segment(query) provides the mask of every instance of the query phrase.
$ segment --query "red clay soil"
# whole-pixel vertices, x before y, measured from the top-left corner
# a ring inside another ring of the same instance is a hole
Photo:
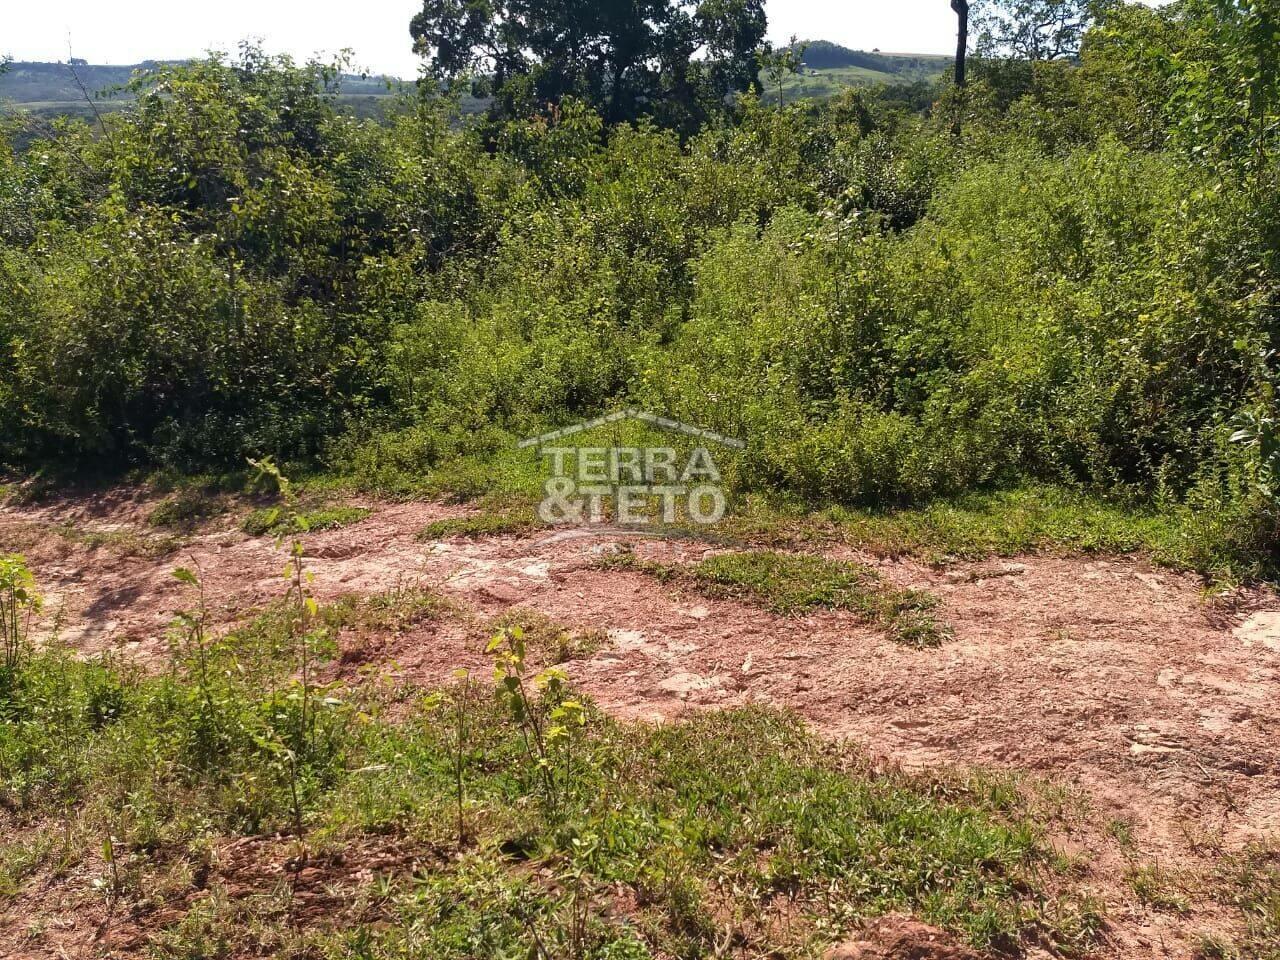
[[[1196,934],[1229,923],[1212,905],[1197,903],[1183,916],[1143,908],[1121,880],[1127,861],[1098,829],[1111,818],[1129,821],[1143,861],[1180,869],[1202,866],[1205,844],[1229,849],[1280,833],[1280,600],[1265,591],[1240,592],[1228,605],[1207,599],[1198,580],[1130,559],[1027,556],[1012,562],[955,563],[941,570],[906,560],[878,561],[848,553],[847,558],[875,565],[886,580],[936,593],[955,637],[937,649],[906,649],[848,613],[829,611],[787,619],[735,601],[706,599],[636,572],[600,569],[599,560],[628,539],[614,530],[421,543],[414,536],[430,521],[466,511],[443,503],[372,504],[373,516],[349,528],[307,535],[307,559],[319,597],[376,593],[413,584],[432,587],[475,615],[426,622],[358,656],[394,665],[408,679],[427,684],[448,680],[458,667],[486,668],[477,622],[513,609],[532,609],[572,628],[606,631],[610,642],[588,658],[565,665],[574,682],[616,716],[661,721],[695,709],[759,702],[792,708],[825,734],[852,738],[891,763],[910,768],[956,765],[1016,770],[1077,787],[1090,804],[1089,824],[1063,843],[1091,854],[1090,884],[1105,898],[1112,929],[1104,955],[1119,957],[1191,956]],[[0,509],[0,551],[23,550],[48,600],[42,628],[88,654],[115,649],[146,663],[166,657],[166,625],[189,598],[170,572],[177,565],[199,568],[217,619],[229,623],[282,594],[285,552],[269,538],[249,538],[229,519],[211,525],[167,556],[122,555],[122,531],[154,536],[141,520],[155,502],[125,491],[111,495]],[[698,542],[633,541],[638,555],[667,562],[693,562],[712,548]],[[119,543],[95,546],[56,527],[71,522],[77,531],[114,531]]]

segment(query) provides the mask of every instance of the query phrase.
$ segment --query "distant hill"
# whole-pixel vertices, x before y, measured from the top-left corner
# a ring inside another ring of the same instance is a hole
[[[897,82],[912,82],[932,79],[944,72],[951,59],[945,55],[903,54],[885,54],[878,51],[868,52],[850,49],[827,41],[817,40],[804,44],[803,60],[807,69],[825,71],[854,68],[883,76]]]
[[[902,87],[931,82],[946,72],[952,63],[952,58],[945,55],[870,52],[853,50],[831,42],[818,40],[803,44],[803,69],[799,75],[788,79],[784,84],[784,97],[789,102],[803,98],[826,99],[849,87],[880,85]],[[762,84],[763,95],[766,102],[776,102],[778,95],[777,90]]]
[[[783,85],[783,96],[788,103],[804,98],[827,99],[850,87],[887,86],[899,88],[906,95],[903,102],[917,106],[930,97],[927,91],[911,88],[932,82],[950,69],[952,58],[946,55],[870,52],[854,50],[831,42],[818,40],[799,44],[803,49],[803,67],[799,74],[788,78]],[[762,82],[761,86],[763,102],[774,103],[778,98],[778,89]]]
[[[803,73],[786,81],[783,88],[788,101],[804,97],[827,98],[850,86],[911,84],[934,79],[946,70],[951,60],[946,56],[856,51],[821,39],[806,44]],[[68,63],[15,61],[0,76],[0,110],[21,109],[44,117],[73,116],[89,119],[93,116]],[[118,66],[76,62],[75,73],[103,112],[118,109],[132,97],[124,87],[136,72],[179,61],[150,60],[139,64]],[[345,75],[342,79],[338,101],[341,106],[359,116],[380,116],[393,95],[412,88],[412,83],[394,78]],[[466,98],[465,110],[483,109],[483,104]],[[776,90],[763,89],[766,100],[776,99]]]
[[[69,66],[64,63],[50,63],[14,61],[0,77],[0,98],[23,104],[51,102],[80,101],[83,97]],[[118,87],[128,82],[135,70],[153,68],[161,65],[161,61],[148,61],[141,64],[125,66],[95,65],[77,62],[74,69],[88,90],[95,93]]]
[[[49,119],[58,116],[72,116],[90,119],[93,113],[76,80],[77,75],[102,112],[118,109],[132,98],[132,94],[123,88],[136,73],[179,61],[148,60],[134,65],[98,65],[76,62],[74,70],[65,62],[34,62],[14,61],[0,76],[0,109],[21,109]],[[395,78],[343,75],[338,101],[359,116],[377,116],[390,96],[412,85]]]

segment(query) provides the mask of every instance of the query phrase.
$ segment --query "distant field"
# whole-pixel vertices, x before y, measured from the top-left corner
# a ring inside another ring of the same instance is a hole
[[[899,84],[931,79],[941,74],[942,67],[928,75],[920,76],[889,73],[863,67],[854,66],[811,71],[785,81],[783,86],[784,96],[788,101],[804,98],[825,99],[836,95],[848,87]],[[771,101],[776,99],[776,89],[765,88],[764,92],[766,99]]]

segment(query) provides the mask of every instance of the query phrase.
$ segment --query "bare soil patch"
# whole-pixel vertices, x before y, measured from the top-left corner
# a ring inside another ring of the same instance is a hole
[[[467,508],[441,503],[367,503],[373,514],[353,526],[307,535],[306,552],[318,596],[370,595],[411,585],[432,588],[456,603],[465,615],[425,620],[396,635],[350,637],[333,669],[342,675],[371,663],[425,685],[448,680],[459,667],[484,670],[483,624],[513,610],[530,610],[576,630],[605,632],[608,643],[564,667],[574,682],[615,715],[658,722],[695,710],[755,702],[788,707],[830,736],[855,738],[891,764],[907,767],[983,766],[1024,772],[1076,790],[1083,810],[1062,843],[1089,858],[1089,880],[1107,902],[1112,928],[1107,952],[1115,956],[1192,956],[1196,935],[1231,923],[1209,899],[1193,890],[1183,913],[1142,905],[1126,878],[1136,862],[1192,873],[1206,872],[1216,854],[1280,832],[1280,601],[1267,590],[1242,591],[1226,601],[1207,599],[1198,580],[1126,558],[1031,556],[934,568],[916,562],[834,554],[873,566],[886,582],[935,594],[955,635],[939,649],[907,649],[845,611],[822,611],[788,619],[735,600],[711,599],[634,571],[603,569],[600,560],[629,543],[639,556],[665,563],[693,563],[717,547],[694,541],[636,539],[616,531],[571,531],[421,542],[416,536],[428,523],[465,514]],[[157,666],[167,657],[166,625],[186,598],[171,572],[177,564],[199,568],[215,618],[227,626],[281,595],[285,547],[239,532],[238,515],[205,523],[163,555],[119,549],[123,539],[65,536],[59,529],[152,536],[143,519],[155,503],[127,490],[108,495],[0,508],[0,552],[23,550],[48,600],[40,630],[90,655],[111,651]],[[1111,839],[1116,823],[1134,840],[1122,846]]]

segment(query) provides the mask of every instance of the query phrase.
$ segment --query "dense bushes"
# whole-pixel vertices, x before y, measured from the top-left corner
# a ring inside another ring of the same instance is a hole
[[[985,70],[963,97],[945,88],[928,116],[910,114],[895,96],[853,91],[831,102],[768,109],[748,95],[734,117],[686,140],[644,124],[611,128],[574,101],[503,125],[463,125],[444,103],[411,103],[381,126],[335,114],[325,89],[331,73],[243,51],[240,60],[163,69],[98,138],[74,127],[0,158],[0,459],[22,467],[57,459],[216,466],[267,453],[403,479],[503,449],[509,437],[633,402],[749,439],[734,476],[742,486],[862,504],[902,503],[1035,477],[1160,502],[1211,503],[1244,539],[1265,543],[1276,523],[1259,481],[1259,445],[1229,443],[1238,413],[1274,422],[1275,299],[1277,151],[1265,121],[1249,141],[1249,111],[1273,115],[1277,91],[1252,83],[1250,101],[1224,101],[1218,83],[1171,73],[1150,44],[1191,52],[1219,72],[1243,61],[1223,45],[1241,31],[1196,2],[1158,11],[1115,10],[1088,39],[1083,64]],[[1199,145],[1180,110],[1210,110],[1216,123]]]
[[[724,236],[698,263],[698,285],[689,320],[664,355],[676,372],[647,383],[655,403],[751,439],[758,479],[846,500],[920,499],[1024,472],[1103,487],[1167,482],[1180,491],[1196,479],[1198,468],[1220,452],[1219,428],[1247,399],[1256,374],[1254,355],[1270,334],[1245,302],[1251,274],[1242,254],[1251,242],[1238,197],[1213,191],[1185,192],[1187,169],[1167,158],[1135,153],[1114,143],[1060,159],[1021,155],[979,165],[937,191],[928,218],[906,233],[890,233],[793,209],[780,215],[760,234],[742,227]]]
[[[424,272],[489,235],[485,194],[507,191],[506,178],[486,177],[487,162],[473,144],[448,134],[448,119],[425,107],[386,129],[335,115],[321,84],[327,74],[318,68],[298,69],[249,49],[233,66],[212,61],[163,71],[148,79],[138,106],[113,117],[105,134],[94,140],[73,131],[0,159],[0,227],[5,231],[0,276],[7,309],[0,316],[1,362],[15,373],[6,383],[19,410],[6,403],[5,460],[29,463],[50,459],[168,462],[182,467],[235,462],[254,451],[313,457],[359,413],[388,399],[383,363],[394,325],[412,314]]]

